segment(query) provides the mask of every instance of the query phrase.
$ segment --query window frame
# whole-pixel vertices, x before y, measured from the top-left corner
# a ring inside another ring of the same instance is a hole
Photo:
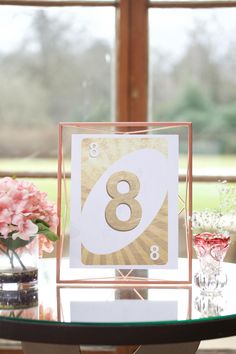
[[[67,0],[0,0],[0,6],[7,5],[33,6],[58,7],[104,7],[111,6],[116,8],[116,88],[115,86],[116,94],[116,121],[139,122],[148,121],[148,11],[152,8],[204,8],[227,7],[236,7],[236,0],[207,0],[191,1],[179,0],[175,1],[169,0],[152,1],[146,0],[110,0],[106,1],[92,0],[91,1]]]
[[[168,0],[152,1],[146,0],[113,0],[103,1],[55,0],[0,0],[0,6],[8,5],[19,6],[74,7],[106,7],[111,6],[116,8],[116,112],[116,121],[121,122],[144,122],[148,120],[148,11],[152,8],[211,8],[236,7],[236,0],[200,0],[190,1],[180,0],[176,1]],[[56,177],[56,173],[38,172],[31,173],[30,172],[20,173],[21,178],[27,177],[40,178]],[[193,176],[193,181],[206,182],[216,181],[220,176],[198,176]],[[236,176],[227,176],[227,181],[236,182]],[[0,177],[13,173],[4,171],[0,171]]]

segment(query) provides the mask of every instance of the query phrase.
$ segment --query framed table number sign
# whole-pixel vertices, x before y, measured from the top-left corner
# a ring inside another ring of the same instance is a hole
[[[72,134],[72,160],[71,171],[72,175],[71,192],[71,266],[85,266],[127,268],[145,268],[161,266],[173,266],[177,264],[178,248],[178,135],[126,135],[120,136],[116,134],[104,135],[88,135]]]
[[[159,123],[61,123],[59,134],[59,183],[58,187],[60,223],[59,227],[60,239],[58,254],[57,282],[94,283],[142,284],[190,282],[190,242],[191,234],[188,222],[191,211],[191,138],[191,123],[181,123],[175,124]],[[180,158],[187,160],[183,186],[180,186]],[[184,239],[185,247],[181,245],[180,228],[180,223],[185,224],[184,231],[185,235]],[[181,257],[184,248],[186,252],[186,257]],[[180,280],[181,274],[185,276],[185,280]]]

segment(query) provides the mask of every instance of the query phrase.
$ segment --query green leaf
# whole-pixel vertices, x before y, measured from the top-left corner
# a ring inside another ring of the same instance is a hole
[[[0,243],[7,247],[9,249],[14,250],[18,248],[23,247],[30,243],[34,238],[35,237],[32,237],[28,240],[24,240],[18,237],[14,240],[13,241],[12,237],[9,237],[5,239],[1,239]]]
[[[46,238],[53,242],[58,240],[58,235],[54,233],[54,232],[49,229],[49,226],[46,226],[44,222],[42,223],[43,222],[38,222],[37,224],[38,228],[38,232],[39,234],[43,234]]]
[[[33,221],[38,227],[38,224],[43,224],[43,225],[48,227],[49,229],[50,225],[44,221],[40,219],[37,219]]]

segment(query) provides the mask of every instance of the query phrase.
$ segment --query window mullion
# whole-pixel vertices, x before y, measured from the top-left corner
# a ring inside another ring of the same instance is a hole
[[[117,115],[118,121],[145,121],[147,118],[147,88],[148,66],[148,35],[147,4],[147,0],[120,0],[120,5],[118,11],[117,21],[118,25],[117,33],[118,37],[118,47],[117,78],[118,76],[117,99]]]

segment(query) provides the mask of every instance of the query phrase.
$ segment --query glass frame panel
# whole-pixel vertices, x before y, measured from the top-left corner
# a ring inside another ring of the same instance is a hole
[[[115,123],[61,123],[59,126],[59,150],[58,173],[58,214],[60,221],[58,232],[60,238],[57,249],[57,283],[74,284],[93,284],[93,286],[99,286],[99,284],[126,286],[128,284],[143,285],[147,286],[155,284],[191,284],[192,280],[192,237],[190,221],[190,217],[192,213],[192,126],[190,122],[166,123],[137,122],[129,123],[113,122]],[[183,174],[178,179],[184,182],[184,186],[182,194],[179,191],[179,200],[181,205],[179,207],[179,217],[183,215],[184,235],[179,242],[184,245],[183,260],[179,252],[177,270],[169,269],[154,269],[150,270],[142,269],[128,269],[102,268],[102,270],[97,268],[70,268],[68,256],[69,233],[67,231],[67,227],[69,222],[70,206],[70,200],[68,192],[70,188],[70,159],[71,139],[72,133],[87,134],[137,134],[144,133],[177,134],[182,129],[185,133],[185,148],[188,156]]]

